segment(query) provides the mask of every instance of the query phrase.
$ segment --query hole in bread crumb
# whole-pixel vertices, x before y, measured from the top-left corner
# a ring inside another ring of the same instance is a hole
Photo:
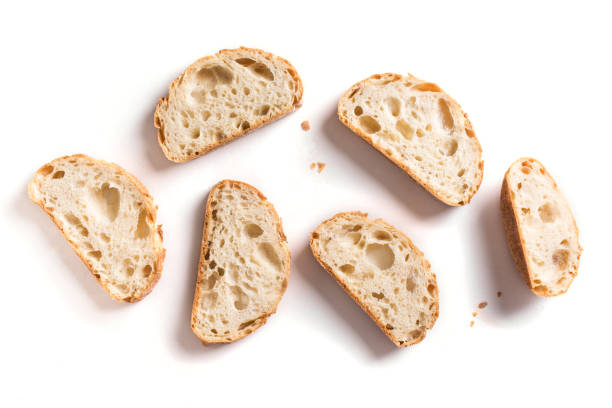
[[[413,290],[416,286],[416,284],[413,279],[409,278],[407,278],[406,283],[406,289],[410,292],[414,291]]]
[[[427,290],[430,295],[430,296],[434,297],[435,296],[436,286],[434,284],[430,284],[427,286]]]
[[[151,275],[153,269],[151,265],[147,265],[143,267],[143,277],[147,278],[148,277]]]
[[[241,128],[242,130],[246,130],[250,128],[250,123],[248,121],[244,121],[243,123],[242,121]],[[225,136],[224,134],[223,137]]]
[[[547,286],[543,285],[539,285],[533,288],[534,293],[538,294],[539,295],[544,295],[548,293],[548,289]]]
[[[268,104],[261,106],[259,110],[259,115],[264,116],[262,115],[267,115],[270,110],[270,105],[266,105]]]
[[[401,103],[400,102],[397,98],[393,97],[388,97],[385,101],[385,103],[390,112],[393,116],[399,116],[401,107]]]
[[[359,115],[363,114],[363,110],[361,106],[356,106],[354,109],[354,114],[357,116],[361,116]]]
[[[523,215],[526,215],[530,213],[530,209],[528,208],[521,208],[521,211]]]
[[[251,92],[249,88],[245,87],[243,90],[244,94],[248,96]]]
[[[372,296],[379,300],[381,300],[385,297],[383,293],[381,291],[380,293],[372,292]]]
[[[243,330],[248,327],[252,325],[256,322],[256,319],[252,319],[254,320],[251,320],[244,322],[239,326],[239,330]]]
[[[150,235],[150,228],[147,222],[147,211],[143,208],[141,208],[138,218],[135,236],[137,239],[146,238]]]
[[[449,156],[453,156],[456,152],[458,148],[458,144],[457,140],[453,139],[449,140],[445,142],[441,151],[444,155]]]
[[[421,129],[417,129],[416,133],[419,138],[420,136],[420,138],[425,136],[425,134],[423,130]]]
[[[382,230],[378,230],[374,232],[374,238],[380,240],[386,241],[390,241],[391,239],[391,235],[387,232]]]
[[[559,215],[559,211],[557,207],[551,202],[547,202],[538,208],[538,212],[541,220],[546,223],[550,223],[555,221]]]
[[[415,156],[415,160],[418,161],[422,161],[422,157],[420,156]]]
[[[413,89],[423,92],[441,92],[441,90],[437,85],[433,83],[425,82],[426,83],[421,83],[414,86]]]
[[[87,238],[88,235],[88,230],[82,224],[79,218],[75,216],[75,215],[71,213],[68,213],[64,215],[68,223],[76,227],[80,234]]]
[[[360,118],[360,124],[363,130],[367,133],[375,133],[381,130],[381,126],[380,125],[373,117],[369,116],[364,116]]]
[[[281,262],[275,249],[272,244],[266,242],[259,244],[258,249],[258,253],[260,257],[266,261],[277,270],[281,270]]]
[[[531,170],[531,168],[524,166],[521,169],[521,171],[525,174],[530,174]]]
[[[462,177],[465,173],[465,169],[460,169],[458,173],[457,174],[458,177]]]
[[[239,287],[237,286],[233,286],[230,288],[235,300],[234,303],[234,307],[238,310],[244,310],[248,305],[249,303],[249,299],[248,295]]]
[[[448,130],[452,130],[455,126],[453,117],[449,107],[447,101],[442,98],[438,99],[438,109],[441,122],[443,127]]]
[[[200,137],[201,133],[199,128],[196,128],[191,130],[191,137],[194,139],[196,139]]]
[[[106,217],[109,221],[113,222],[116,218],[118,214],[120,203],[120,194],[118,189],[110,186],[109,183],[105,183],[98,189],[92,189],[91,194],[93,199],[92,201],[100,214]]]
[[[245,231],[247,235],[251,238],[255,238],[260,236],[263,232],[262,228],[261,228],[257,225],[252,223],[245,225]]]
[[[250,58],[239,58],[234,61],[241,65],[247,67],[255,63],[255,60],[254,60]]]
[[[413,138],[415,131],[414,129],[409,123],[402,119],[399,119],[396,123],[396,129],[401,133],[403,137],[409,140]]]
[[[413,339],[417,339],[421,337],[423,332],[420,330],[414,330],[409,333],[409,334]]]
[[[273,81],[274,79],[274,75],[272,72],[265,64],[261,63],[257,63],[249,67],[254,73],[268,81]]]
[[[339,268],[342,272],[348,274],[353,273],[355,269],[353,265],[349,264],[343,264],[345,265],[341,265]]]
[[[569,261],[569,251],[564,249],[559,249],[554,252],[552,256],[553,263],[559,268],[562,269],[566,269],[568,265]]]
[[[88,256],[97,259],[95,260],[100,260],[102,255],[101,251],[97,250],[98,251],[90,251],[88,254]]]
[[[395,258],[394,252],[389,246],[388,244],[382,244],[374,243],[368,245],[366,249],[366,255],[370,263],[374,264],[377,267],[382,270],[385,270],[389,268],[393,265]]]
[[[53,172],[54,168],[52,165],[45,165],[40,169],[40,173],[44,176],[46,176]]]
[[[60,170],[60,171],[55,172],[52,177],[54,179],[59,179],[64,177],[65,173],[65,172]]]
[[[565,239],[561,241],[560,244],[560,245],[565,246],[569,246],[569,241],[566,239]]]

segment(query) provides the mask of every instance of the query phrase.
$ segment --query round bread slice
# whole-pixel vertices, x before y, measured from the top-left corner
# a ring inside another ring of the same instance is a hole
[[[303,91],[302,82],[295,69],[288,61],[262,50],[241,47],[237,49],[223,50],[212,56],[204,57],[190,65],[169,87],[169,95],[159,100],[156,109],[154,123],[158,130],[158,141],[167,159],[177,162],[183,162],[199,156],[269,122],[277,119],[293,111],[301,102]]]
[[[280,220],[274,208],[256,188],[240,181],[223,180],[212,188],[207,201],[200,259],[192,313],[191,325],[195,334],[205,345],[209,343],[229,343],[246,336],[264,324],[269,316],[275,312],[288,283],[290,267],[290,254]]]
[[[554,180],[541,163],[532,158],[521,158],[512,164],[505,175],[501,191],[500,206],[509,246],[515,263],[528,286],[536,295],[549,297],[563,294],[568,290],[577,273],[582,249],[579,240],[579,232],[569,205]]]
[[[372,220],[368,219],[366,214],[358,212],[349,212],[338,214],[319,225],[311,235],[310,244],[313,254],[318,261],[377,324],[396,346],[405,347],[422,341],[427,331],[433,327],[439,312],[438,289],[436,278],[423,254],[406,235],[380,219]]]
[[[407,173],[423,187],[441,201],[452,206],[466,205],[478,190],[483,176],[483,162],[481,158],[481,147],[466,115],[458,104],[435,84],[423,81],[413,76],[387,73],[374,75],[352,86],[340,99],[338,105],[338,116],[343,123]]]
[[[117,165],[78,154],[56,159],[40,168],[35,174],[28,187],[28,192],[32,201],[40,206],[52,219],[99,283],[113,299],[131,302],[140,300],[150,292],[160,278],[165,255],[161,226],[156,225],[156,207],[146,188],[132,175]]]

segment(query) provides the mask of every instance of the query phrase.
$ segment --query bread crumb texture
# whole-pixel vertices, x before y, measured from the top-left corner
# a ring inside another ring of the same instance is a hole
[[[259,191],[250,185],[225,179],[212,188],[207,202],[201,254],[192,313],[191,325],[194,332],[204,343],[228,343],[246,336],[265,323],[268,316],[274,312],[288,284],[290,265],[289,251],[280,220],[273,207]]]
[[[303,88],[302,83],[294,67],[287,61],[270,53],[259,50],[242,47],[237,49],[223,50],[212,56],[204,57],[190,65],[170,86],[168,96],[160,99],[156,108],[154,125],[158,128],[158,141],[167,158],[176,162],[183,162],[199,156],[242,135],[251,130],[291,112],[301,103]]]
[[[396,74],[378,74],[370,77],[352,86],[341,98],[338,105],[338,115],[342,122],[406,172],[437,198],[449,205],[463,205],[468,203],[479,188],[483,173],[483,162],[481,158],[481,148],[469,120],[458,104],[435,84],[423,81],[411,75],[404,76]]]
[[[438,289],[435,275],[431,272],[429,263],[419,249],[402,233],[390,225],[379,219],[373,220],[368,219],[366,214],[353,212],[338,214],[320,225],[311,235],[311,248],[315,257],[320,263],[370,316],[390,339],[398,346],[402,347],[420,342],[426,336],[426,331],[432,328],[438,316]]]
[[[93,159],[84,155],[75,155],[58,158],[38,169],[28,188],[30,198],[48,214],[60,229],[75,251],[87,266],[101,286],[116,300],[137,301],[150,292],[160,277],[165,251],[163,247],[161,226],[156,225],[156,207],[145,187],[134,177],[117,165]]]
[[[501,196],[501,208],[508,241],[515,263],[531,290],[536,294],[542,296],[555,296],[566,292],[577,274],[582,248],[579,242],[579,233],[569,205],[553,179],[541,163],[532,158],[521,158],[511,165],[504,178]]]

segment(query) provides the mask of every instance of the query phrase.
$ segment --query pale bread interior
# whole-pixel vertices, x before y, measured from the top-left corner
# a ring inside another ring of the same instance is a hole
[[[161,237],[155,222],[155,208],[151,198],[119,167],[81,155],[76,155],[57,159],[42,167],[35,175],[29,186],[30,198],[48,213],[90,268],[97,279],[112,297],[118,300],[135,301],[147,294],[159,277],[164,252]]]
[[[159,141],[167,157],[174,161],[184,161],[195,157],[242,134],[248,130],[292,111],[302,98],[302,84],[295,70],[288,62],[271,54],[257,50],[245,48],[233,50],[223,50],[213,56],[203,58],[190,65],[180,77],[171,84],[169,91],[169,97],[161,99],[156,111],[156,126],[160,128]]]
[[[518,228],[523,241],[522,245],[530,277],[532,290],[539,295],[552,296],[566,292],[577,272],[581,250],[578,238],[578,231],[569,205],[553,179],[541,164],[535,159],[525,158],[517,161],[510,167],[506,175],[506,181],[510,191],[513,209],[518,221]]]
[[[401,76],[394,73],[373,76],[351,87],[339,101],[338,109],[339,117],[344,123],[371,143],[376,148],[410,174],[436,197],[450,205],[466,205],[479,188],[482,177],[481,149],[470,124],[459,105],[435,84],[423,81],[411,76]]]
[[[341,213],[320,225],[312,234],[311,247],[316,258],[357,301],[364,308],[396,345],[404,346],[416,343],[423,339],[427,330],[432,328],[438,316],[438,290],[435,275],[431,272],[429,263],[424,256],[405,235],[381,220],[370,220],[362,213]]]
[[[234,341],[250,333],[263,324],[268,316],[274,312],[288,283],[290,261],[288,248],[278,217],[273,208],[256,189],[243,183],[226,180],[216,185],[211,191],[207,205],[207,219],[203,239],[203,247],[192,315],[192,327],[196,335],[206,343]]]

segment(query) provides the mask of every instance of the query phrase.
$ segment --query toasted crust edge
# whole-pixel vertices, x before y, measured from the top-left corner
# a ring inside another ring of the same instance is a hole
[[[404,234],[404,233],[380,218],[374,220],[370,220],[367,213],[356,211],[351,211],[347,212],[341,212],[322,222],[310,235],[310,247],[314,257],[319,263],[375,323],[396,346],[401,348],[420,343],[426,336],[427,330],[431,330],[435,324],[439,315],[439,292],[436,275],[431,270],[431,265],[419,248],[415,246],[411,239]],[[417,252],[425,261],[428,269],[432,276],[435,287],[435,310],[433,319],[431,325],[424,330],[422,336],[409,342],[404,341],[402,342],[397,338],[387,329],[385,324],[360,301],[355,293],[350,290],[340,279],[330,266],[322,260],[319,254],[315,249],[314,244],[314,234],[318,234],[321,229],[328,223],[336,221],[336,219],[352,215],[363,217],[368,221],[379,222],[395,231],[407,241],[411,249]]]
[[[149,279],[149,283],[141,292],[134,296],[127,298],[120,298],[113,295],[105,284],[97,277],[94,267],[87,259],[79,248],[77,243],[71,240],[67,235],[61,225],[53,214],[44,207],[42,201],[35,199],[33,193],[35,181],[34,176],[28,185],[28,193],[30,200],[40,207],[52,220],[78,256],[87,267],[98,283],[109,295],[112,299],[131,303],[136,302],[141,300],[150,293],[160,279],[166,253],[166,249],[163,246],[163,238],[162,225],[157,225],[156,208],[152,197],[147,189],[137,178],[117,164],[95,159],[89,156],[82,154],[76,154],[59,157],[53,160],[40,167],[35,173],[35,175],[39,174],[45,166],[52,165],[59,161],[74,158],[80,158],[88,160],[101,165],[110,167],[120,172],[128,178],[145,198],[143,201],[147,211],[147,215],[151,217],[156,228],[154,229],[159,238],[155,246],[155,252],[157,255],[155,262],[155,273],[152,273]]]
[[[247,183],[229,179],[224,179],[215,184],[211,189],[207,198],[200,256],[191,317],[191,328],[194,333],[201,341],[204,346],[211,344],[227,344],[241,339],[247,336],[265,324],[269,316],[275,313],[280,302],[288,286],[290,275],[290,264],[291,260],[287,240],[282,228],[282,222],[274,207],[258,189]],[[248,329],[229,339],[219,339],[200,336],[196,330],[195,323],[195,319],[198,309],[198,304],[201,297],[201,286],[205,277],[203,271],[203,267],[205,262],[204,257],[208,249],[208,242],[207,238],[210,234],[212,208],[210,204],[214,195],[213,193],[224,184],[239,185],[252,189],[271,212],[277,223],[277,232],[278,238],[285,253],[286,267],[284,272],[285,276],[285,284],[281,289],[279,293],[273,309],[269,312],[258,317],[256,323],[252,325]]]
[[[213,150],[239,138],[262,126],[279,119],[294,111],[301,106],[303,94],[303,83],[294,66],[288,60],[263,50],[241,46],[236,49],[224,49],[219,51],[214,55],[202,57],[187,67],[169,86],[169,90],[175,88],[181,83],[186,72],[195,66],[207,60],[215,58],[220,55],[242,50],[253,52],[261,55],[265,58],[281,61],[289,66],[289,72],[298,86],[298,90],[296,91],[293,105],[287,109],[276,114],[269,118],[259,120],[255,122],[246,130],[240,130],[215,143],[184,158],[173,157],[161,139],[165,138],[164,131],[159,114],[160,106],[168,103],[169,96],[161,97],[156,106],[154,117],[154,125],[158,130],[158,142],[167,159],[176,163],[181,163],[186,162],[201,156]]]
[[[500,209],[504,226],[506,233],[506,238],[513,260],[523,279],[531,291],[535,294],[542,297],[553,297],[561,295],[568,291],[578,271],[578,266],[575,274],[571,278],[570,282],[565,290],[552,294],[544,293],[534,290],[536,286],[533,281],[532,272],[526,261],[525,248],[525,241],[523,237],[522,231],[519,227],[518,215],[515,210],[516,206],[511,194],[508,181],[511,168],[518,162],[529,161],[535,162],[541,166],[545,173],[553,182],[554,188],[557,192],[561,193],[553,177],[538,160],[528,157],[521,157],[510,165],[504,176],[500,196]],[[571,214],[573,223],[576,230],[576,237],[579,241],[579,231],[573,214]],[[577,263],[579,263],[582,251],[582,247],[578,241],[578,248]]]
[[[342,123],[368,143],[377,151],[400,168],[406,173],[422,187],[436,198],[449,206],[460,206],[468,204],[479,189],[482,182],[484,170],[484,162],[482,159],[482,148],[478,139],[475,134],[472,124],[467,115],[458,103],[438,86],[441,90],[441,93],[453,103],[463,115],[466,133],[475,140],[478,147],[480,159],[478,166],[480,176],[473,193],[469,196],[465,202],[453,202],[443,197],[429,184],[417,176],[406,166],[402,163],[386,153],[366,134],[361,129],[354,126],[341,114],[340,107],[343,101],[349,99],[352,92],[367,82],[373,79],[380,79],[389,75],[395,81],[405,79],[422,81],[420,79],[410,74],[404,76],[400,74],[390,73],[384,73],[382,74],[374,74],[352,85],[343,95],[338,102],[337,115]]]

